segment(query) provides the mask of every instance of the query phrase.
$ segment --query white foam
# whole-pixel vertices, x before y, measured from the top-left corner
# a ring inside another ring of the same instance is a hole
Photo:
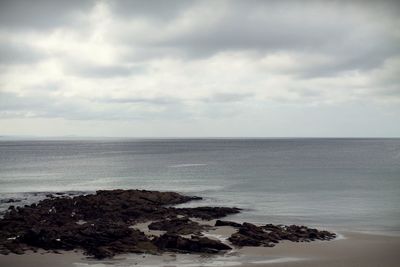
[[[334,233],[336,234],[336,238],[334,239],[333,240],[333,241],[338,240],[343,240],[347,239],[347,237],[340,233],[336,233],[338,232]]]
[[[251,260],[247,257],[229,256],[225,256],[203,257],[193,254],[176,254],[168,259],[164,256],[148,255],[145,254],[141,255],[131,255],[121,261],[116,259],[111,261],[103,262],[96,262],[90,263],[86,262],[78,263],[73,264],[78,267],[102,267],[113,266],[124,267],[133,266],[150,267],[163,266],[186,267],[217,267],[240,266],[246,263],[255,264],[266,264],[281,263],[305,260],[304,258],[289,257],[273,258],[262,260]]]
[[[220,241],[222,243],[231,247],[231,245],[228,240],[228,237],[222,235],[206,233],[207,232],[203,232],[203,235],[206,237],[210,237],[211,239],[215,239]],[[228,254],[228,255],[233,253],[237,251],[236,250],[235,248],[232,248],[232,250],[226,253]]]
[[[303,258],[287,257],[283,257],[281,258],[271,259],[267,260],[251,261],[252,264],[266,264],[279,263],[290,262],[304,260]]]
[[[239,261],[239,257],[225,256],[209,256],[205,257],[200,255],[192,254],[171,254],[169,258],[167,258],[168,255],[161,256],[147,255],[146,256],[136,255],[132,257],[127,257],[126,265],[116,265],[119,266],[132,266],[131,262],[135,262],[135,265],[143,267],[169,266],[180,267],[212,267],[235,266],[241,266],[244,262]]]

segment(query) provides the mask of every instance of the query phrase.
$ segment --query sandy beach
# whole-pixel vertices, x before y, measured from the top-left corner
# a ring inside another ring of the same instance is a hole
[[[284,242],[271,249],[265,248],[244,248],[239,251],[249,257],[256,256],[275,257],[283,260],[278,263],[274,263],[244,264],[243,266],[299,266],[347,266],[362,266],[367,267],[388,266],[398,266],[400,261],[400,254],[398,253],[400,248],[400,237],[391,237],[387,236],[358,233],[343,233],[344,238],[328,242],[297,243],[289,242]]]
[[[347,232],[341,234],[340,238],[332,241],[322,241],[306,243],[283,242],[272,248],[258,247],[246,247],[235,250],[226,255],[210,256],[187,254],[180,254],[166,253],[162,255],[128,254],[118,256],[110,260],[95,260],[88,258],[79,251],[65,252],[61,254],[49,253],[42,251],[20,255],[13,254],[5,256],[0,255],[0,266],[24,267],[29,266],[49,266],[73,267],[94,266],[98,267],[105,266],[164,266],[168,267],[175,266],[185,267],[206,266],[271,266],[287,267],[296,266],[300,267],[305,266],[358,266],[375,267],[379,266],[390,267],[398,266],[400,259],[400,237],[394,237],[361,233]],[[222,238],[233,230],[228,227],[221,227],[208,233],[211,236]]]

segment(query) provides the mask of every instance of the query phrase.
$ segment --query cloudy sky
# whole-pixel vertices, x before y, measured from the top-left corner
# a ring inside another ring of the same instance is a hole
[[[395,1],[140,1],[30,1],[0,0],[0,135],[78,136],[187,137],[220,137],[225,136],[256,137],[351,137],[364,136],[400,137],[400,4]]]

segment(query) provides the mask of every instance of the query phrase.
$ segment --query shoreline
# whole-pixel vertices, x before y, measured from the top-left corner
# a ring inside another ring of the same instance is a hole
[[[400,245],[400,237],[393,237],[378,235],[362,234],[354,232],[342,232],[343,238],[336,239],[329,242],[320,241],[312,242],[282,242],[274,247],[245,247],[237,249],[227,255],[210,255],[177,253],[167,252],[161,255],[143,254],[120,254],[112,259],[96,260],[89,258],[80,251],[71,251],[58,254],[40,250],[36,253],[31,252],[21,255],[12,254],[6,255],[0,255],[0,266],[12,266],[16,267],[29,266],[38,266],[49,267],[53,266],[68,267],[101,266],[144,266],[148,267],[163,266],[191,267],[200,266],[212,266],[273,267],[333,266],[363,266],[367,267],[380,266],[390,267],[398,266],[400,259],[398,252]],[[228,228],[214,230],[214,233],[223,234]]]
[[[397,266],[400,257],[397,252],[400,247],[400,237],[344,231],[331,232],[295,225],[286,226],[269,224],[257,225],[245,222],[223,221],[218,219],[240,212],[239,208],[217,207],[178,208],[174,205],[202,199],[194,196],[187,196],[174,192],[166,192],[139,190],[98,191],[94,195],[75,196],[66,196],[61,193],[49,196],[38,203],[22,207],[10,207],[1,222],[2,250],[0,254],[0,266],[63,266],[67,267],[102,266],[169,266],[184,267],[207,266],[211,267],[228,266],[366,266]]]
[[[232,207],[201,206],[192,208],[178,207],[175,205],[203,199],[200,197],[183,195],[176,192],[167,192],[140,190],[116,190],[99,190],[94,194],[74,196],[59,193],[46,195],[46,199],[21,207],[11,205],[0,220],[0,253],[6,255],[10,253],[23,254],[30,249],[34,251],[41,248],[50,251],[70,251],[76,249],[82,249],[85,253],[98,259],[111,258],[119,254],[132,253],[151,253],[155,254],[168,252],[219,254],[232,251],[234,247],[253,246],[260,246],[271,247],[284,240],[289,240],[293,242],[310,242],[318,240],[330,241],[337,236],[330,232],[300,225],[276,225],[272,224],[258,225],[246,222],[240,223],[229,221],[214,220],[242,212],[240,208]],[[218,226],[226,226],[233,227],[231,233],[222,240],[206,236],[202,234]],[[142,224],[142,229],[134,226],[138,224]],[[214,223],[203,223],[212,219]],[[10,204],[16,202],[9,199]],[[157,233],[151,232],[157,229]]]

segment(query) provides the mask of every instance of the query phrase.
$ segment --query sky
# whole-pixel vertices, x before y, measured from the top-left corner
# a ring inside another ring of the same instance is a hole
[[[122,137],[400,137],[400,2],[396,1],[187,1],[116,1],[90,1],[80,0],[58,1],[0,0],[0,136],[93,136]]]

